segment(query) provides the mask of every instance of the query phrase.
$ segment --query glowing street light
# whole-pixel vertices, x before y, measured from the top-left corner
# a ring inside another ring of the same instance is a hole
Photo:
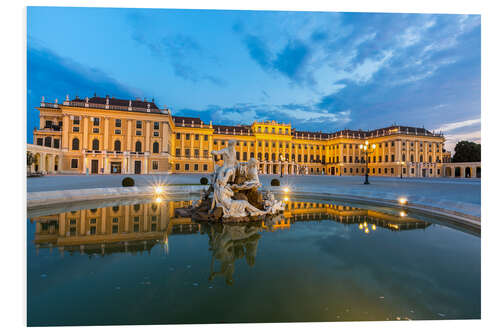
[[[406,205],[408,202],[407,198],[403,197],[399,197],[401,198],[398,198],[398,202],[402,205]]]
[[[366,140],[364,144],[360,144],[359,147],[362,152],[364,152],[365,156],[366,167],[365,168],[365,180],[364,184],[370,184],[368,178],[368,171],[369,173],[368,164],[368,158],[370,154],[374,153],[376,146],[375,144],[370,145],[368,140]]]
[[[156,186],[155,189],[154,188],[156,194],[160,194],[163,193],[163,189],[164,191],[163,187],[159,186]]]

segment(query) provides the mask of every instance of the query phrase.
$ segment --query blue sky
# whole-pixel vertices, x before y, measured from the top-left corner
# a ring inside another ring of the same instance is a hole
[[[290,123],[297,129],[330,132],[346,128],[357,129],[372,129],[397,124],[422,127],[446,133],[448,150],[460,139],[480,141],[481,75],[481,23],[479,15],[381,14],[373,13],[289,12],[85,8],[29,7],[27,19],[27,70],[28,142],[32,142],[32,128],[38,125],[38,115],[35,109],[43,96],[50,101],[70,96],[110,95],[122,98],[145,97],[170,108],[174,115],[195,116],[220,124],[249,124],[256,120],[274,120]]]

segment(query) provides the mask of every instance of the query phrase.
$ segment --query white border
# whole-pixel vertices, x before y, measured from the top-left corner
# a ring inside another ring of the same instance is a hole
[[[500,55],[498,49],[499,15],[493,1],[444,1],[430,0],[410,1],[392,0],[361,1],[351,0],[321,1],[317,0],[297,1],[256,0],[243,2],[213,0],[208,2],[204,1],[172,0],[168,1],[134,0],[104,1],[33,1],[6,2],[0,11],[2,28],[2,84],[1,93],[3,124],[2,131],[3,155],[1,171],[3,188],[2,195],[3,219],[2,257],[4,265],[2,271],[2,326],[8,330],[25,328],[26,313],[26,218],[26,183],[25,174],[26,106],[26,5],[37,6],[125,7],[231,9],[386,12],[439,13],[469,13],[482,15],[482,119],[483,173],[482,212],[483,220],[482,243],[482,321],[464,321],[388,322],[350,323],[238,325],[220,325],[146,326],[138,328],[156,331],[173,330],[181,332],[199,330],[207,331],[247,332],[265,329],[297,331],[312,330],[329,331],[333,330],[398,332],[402,331],[446,331],[451,329],[455,332],[493,331],[498,313],[499,288],[498,247],[496,239],[500,222],[495,210],[500,193],[496,169],[500,165],[498,137],[500,123],[498,99],[500,87],[498,83]],[[129,331],[139,329],[132,326],[90,327],[71,328],[103,331]],[[40,330],[53,331],[54,327]]]

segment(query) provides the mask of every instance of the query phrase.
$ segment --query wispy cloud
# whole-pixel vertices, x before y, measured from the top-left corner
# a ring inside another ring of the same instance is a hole
[[[458,122],[446,123],[437,128],[434,129],[435,132],[441,132],[445,133],[449,132],[465,127],[473,125],[480,124],[481,118],[476,118],[478,119],[472,119]]]
[[[221,87],[227,84],[226,80],[213,74],[206,73],[206,68],[195,68],[190,60],[196,58],[202,58],[211,60],[215,60],[193,37],[179,32],[167,34],[158,39],[151,39],[145,31],[143,26],[145,18],[140,15],[136,14],[128,17],[130,23],[132,28],[132,34],[131,36],[133,40],[149,49],[152,55],[158,58],[169,62],[175,75],[181,78],[192,82],[207,81]]]

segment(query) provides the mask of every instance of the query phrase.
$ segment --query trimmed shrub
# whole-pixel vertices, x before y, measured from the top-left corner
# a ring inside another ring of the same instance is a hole
[[[131,177],[127,177],[122,180],[122,186],[125,187],[130,187],[135,185],[135,181]]]
[[[207,185],[208,183],[208,179],[205,177],[201,177],[200,180],[200,184],[203,185]]]
[[[279,180],[275,178],[276,179],[272,179],[271,182],[271,186],[280,186],[280,182]]]

